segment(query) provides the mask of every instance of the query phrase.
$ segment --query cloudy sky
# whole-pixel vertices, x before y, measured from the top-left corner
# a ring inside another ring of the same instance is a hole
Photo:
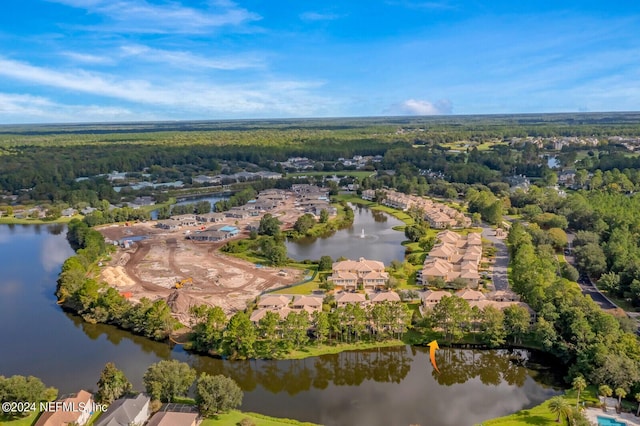
[[[640,109],[640,11],[635,1],[567,0],[554,1],[472,0],[362,0],[344,1],[288,0],[250,1],[210,0],[4,0],[0,17],[0,123],[65,122],[250,118],[516,113],[586,111],[624,111]]]

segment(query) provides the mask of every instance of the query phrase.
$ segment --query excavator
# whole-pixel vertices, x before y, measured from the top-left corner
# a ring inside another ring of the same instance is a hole
[[[191,284],[193,281],[191,277],[188,277],[188,278],[181,280],[177,282],[176,283],[174,287],[175,289],[179,289],[183,288],[185,284]]]

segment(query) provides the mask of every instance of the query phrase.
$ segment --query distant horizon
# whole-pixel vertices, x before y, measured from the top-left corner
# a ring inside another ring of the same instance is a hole
[[[455,0],[382,0],[347,2],[299,2],[243,0],[27,0],[9,3],[0,17],[0,124],[150,122],[173,120],[219,120],[321,117],[421,116],[520,114],[603,111],[632,111],[640,109],[640,11],[634,2],[603,2],[576,0],[531,2]]]
[[[636,114],[640,116],[640,110],[635,111],[592,111],[586,112],[582,111],[566,112],[542,112],[470,114],[424,115],[355,116],[315,117],[276,117],[254,118],[198,119],[169,119],[129,121],[59,122],[4,123],[0,123],[0,128],[15,127],[21,127],[70,126],[127,125],[197,123],[252,122],[280,121],[284,122],[309,121],[352,120],[396,120],[423,119],[437,121],[446,121],[450,119],[478,117],[482,118],[501,117],[536,116],[553,116],[574,115],[578,116],[601,115],[613,115]]]

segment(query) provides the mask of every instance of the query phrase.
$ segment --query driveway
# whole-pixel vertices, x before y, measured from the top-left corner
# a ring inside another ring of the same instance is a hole
[[[507,269],[509,261],[509,257],[507,247],[504,239],[496,238],[495,234],[495,230],[486,224],[482,224],[482,236],[493,244],[496,249],[495,261],[493,265],[493,276],[492,278],[495,290],[507,290],[509,286],[507,274]]]

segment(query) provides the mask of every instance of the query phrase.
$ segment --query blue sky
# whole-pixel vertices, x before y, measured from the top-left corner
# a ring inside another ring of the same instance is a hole
[[[0,15],[0,123],[64,122],[406,115],[469,114],[640,110],[640,9],[635,1],[570,1],[380,0],[335,2],[308,0],[285,1],[175,0],[5,0]]]

